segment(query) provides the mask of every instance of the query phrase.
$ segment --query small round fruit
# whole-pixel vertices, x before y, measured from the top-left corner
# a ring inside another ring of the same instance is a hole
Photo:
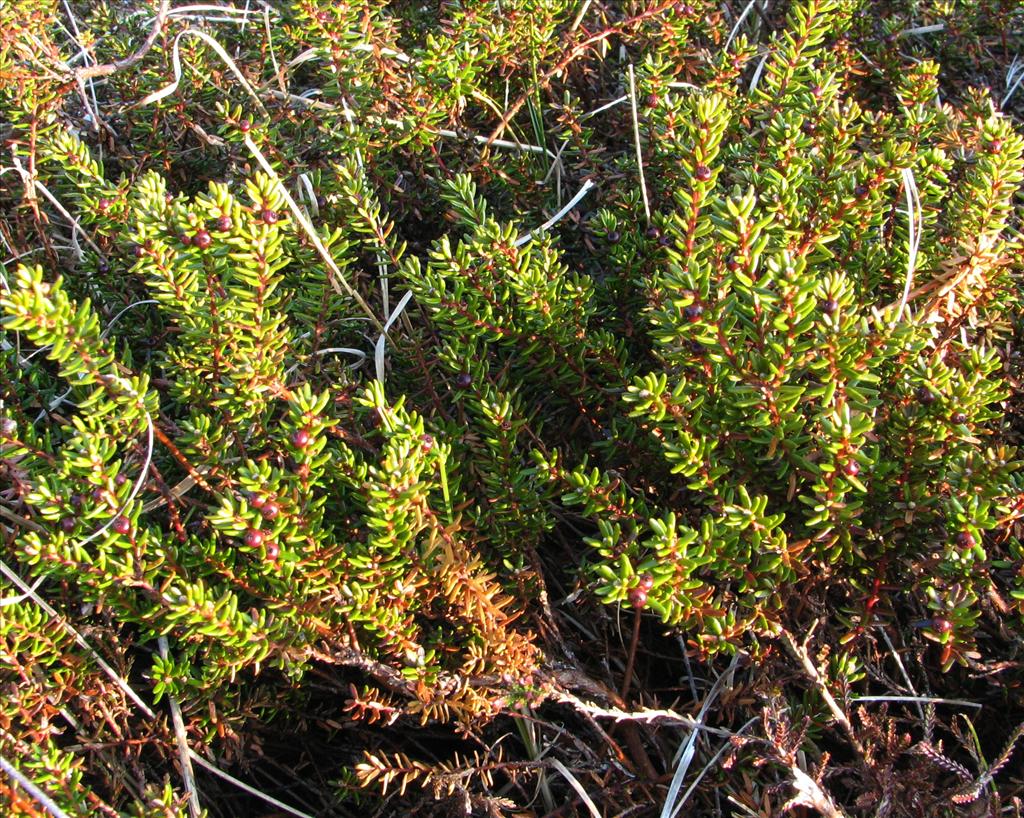
[[[280,512],[280,508],[278,504],[274,502],[267,502],[261,509],[261,514],[265,519],[272,520],[278,516]]]
[[[956,424],[964,424],[967,420],[967,415],[964,413],[959,411],[954,413],[951,417],[951,421]]]
[[[142,258],[146,254],[146,250],[144,246],[136,244],[138,245],[134,245],[132,252],[136,258]]]
[[[821,308],[824,313],[831,315],[835,313],[839,308],[839,304],[837,300],[832,298],[830,298],[821,302]]]
[[[265,546],[265,555],[267,560],[271,562],[276,562],[280,554],[280,548],[278,544],[274,542],[268,542]]]
[[[421,447],[424,452],[428,452],[432,450],[434,443],[434,439],[432,435],[428,434],[423,434],[420,439],[421,441]]]
[[[233,223],[231,217],[228,215],[221,215],[216,222],[216,228],[218,231],[225,232],[231,230]]]
[[[992,141],[989,145],[989,152],[993,154],[997,154],[1001,153],[1003,145],[1002,140],[997,138]]]
[[[965,549],[973,548],[976,544],[975,537],[968,531],[962,531],[957,534],[955,539],[958,547]]]
[[[857,185],[854,189],[854,194],[857,198],[861,198],[865,196],[868,191],[866,186],[862,185]]]
[[[260,217],[265,225],[272,225],[278,222],[279,216],[275,210],[269,208],[265,208],[260,212]]]
[[[860,467],[856,460],[850,459],[843,466],[843,472],[848,476],[854,477],[859,473]]]
[[[246,533],[244,539],[246,546],[253,548],[257,548],[263,544],[265,540],[265,535],[263,531],[258,529],[249,529]]]
[[[920,386],[915,391],[915,398],[921,405],[928,406],[934,404],[937,399],[937,395],[930,389],[926,386]]]
[[[652,574],[648,572],[641,574],[638,578],[638,588],[641,588],[645,591],[650,591],[654,584],[654,578]]]
[[[212,238],[209,232],[204,229],[199,229],[193,238],[193,243],[200,249],[206,249],[212,242]]]
[[[12,418],[7,417],[0,419],[0,436],[7,438],[13,438],[17,431],[17,423]]]
[[[76,509],[80,509],[84,505],[85,499],[84,495],[80,493],[76,493],[71,496],[70,500],[72,507]]]
[[[683,312],[686,319],[691,322],[696,322],[702,317],[704,310],[700,304],[693,303],[685,307]]]
[[[263,507],[267,501],[265,497],[259,494],[253,493],[249,498],[249,505],[254,508],[258,509]]]
[[[248,133],[252,127],[252,123],[250,119],[246,119],[239,122],[238,129],[243,133]]]
[[[628,594],[628,603],[634,608],[641,609],[645,607],[647,602],[648,596],[647,590],[640,587],[633,587]]]
[[[948,619],[941,617],[935,617],[932,621],[932,628],[937,632],[943,634],[950,633],[953,629],[953,624]]]
[[[607,235],[607,241],[611,244],[617,244],[621,239],[621,234],[616,230],[611,230]]]
[[[694,176],[697,181],[705,182],[711,179],[712,173],[711,169],[707,166],[703,164],[697,164],[694,170]]]
[[[815,99],[819,99],[822,95],[824,93],[824,89],[819,85],[813,85],[810,91],[812,95]]]
[[[297,448],[301,449],[307,447],[310,443],[312,439],[310,432],[306,429],[300,429],[292,434],[291,439],[292,444]]]
[[[187,233],[181,233],[178,238],[183,245],[188,246],[192,243],[192,240]]]
[[[645,103],[646,107],[655,107],[658,103],[659,100],[657,95],[653,93],[647,95],[645,99]]]
[[[113,203],[111,199],[103,197],[99,199],[97,203],[97,207],[100,212],[105,212],[111,207]]]
[[[661,232],[658,227],[651,225],[653,226],[648,227],[645,233],[646,237],[651,240],[657,240],[661,237]]]
[[[100,261],[97,266],[97,271],[101,274],[105,274],[109,272],[110,268],[109,264],[105,261]]]
[[[470,373],[466,372],[462,372],[456,377],[455,384],[458,389],[468,389],[472,384],[472,377]]]
[[[726,267],[730,272],[734,272],[740,269],[740,264],[738,260],[734,254],[730,254],[726,260]]]
[[[76,522],[74,518],[70,517],[65,517],[61,519],[59,524],[61,529],[66,533],[71,533],[76,528]]]
[[[126,517],[122,515],[119,516],[113,521],[112,528],[117,534],[126,535],[131,531],[131,521]]]

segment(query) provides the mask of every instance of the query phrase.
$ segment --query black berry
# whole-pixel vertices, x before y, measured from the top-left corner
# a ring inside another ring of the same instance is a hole
[[[607,241],[611,244],[617,244],[621,238],[621,234],[616,230],[611,230],[607,235]]]
[[[262,516],[266,519],[271,520],[276,518],[280,512],[280,508],[278,504],[273,502],[267,502],[261,509]]]
[[[179,240],[182,244],[186,246],[190,245],[192,240],[186,233],[179,234]]]
[[[231,230],[233,223],[231,217],[227,215],[222,215],[217,219],[216,228],[218,231],[225,232]]]
[[[310,432],[305,429],[300,429],[292,434],[291,439],[292,444],[297,448],[302,449],[309,445],[312,438]]]
[[[953,624],[947,619],[941,617],[937,617],[932,620],[932,627],[936,632],[944,634],[953,631]]]
[[[131,523],[129,519],[123,515],[117,517],[113,522],[112,527],[115,532],[122,535],[128,534],[131,530]]]
[[[954,413],[951,417],[952,422],[956,424],[964,424],[967,420],[967,415],[964,413],[959,411]]]
[[[265,554],[267,561],[276,562],[280,553],[280,548],[276,542],[270,542],[265,545]]]
[[[839,304],[837,300],[831,298],[823,301],[821,304],[822,311],[829,315],[833,314],[839,309]]]
[[[110,268],[109,264],[105,261],[100,261],[97,266],[97,271],[101,274],[105,274],[109,272]]]
[[[848,476],[854,477],[860,472],[860,467],[857,461],[850,459],[843,466],[843,472]]]
[[[252,548],[257,548],[263,544],[265,539],[265,535],[263,531],[256,529],[251,529],[246,532],[244,539],[246,545]]]
[[[699,320],[703,314],[704,310],[700,304],[690,304],[684,308],[684,316],[688,321],[695,322]]]
[[[274,209],[265,208],[260,212],[260,217],[265,225],[272,225],[278,222],[279,218],[278,214]]]
[[[658,103],[659,100],[657,95],[653,93],[647,95],[645,99],[645,103],[646,107],[655,107]]]
[[[97,203],[97,207],[100,212],[105,212],[111,207],[113,203],[111,199],[107,198],[100,198]]]
[[[60,520],[60,526],[62,530],[66,533],[70,533],[74,530],[76,526],[76,522],[74,518],[70,517],[65,517]]]
[[[432,450],[434,443],[434,438],[429,434],[423,434],[420,439],[421,441],[421,447],[424,452],[428,452]]]
[[[140,258],[144,256],[146,252],[145,248],[141,245],[135,245],[133,248],[133,253],[136,258]]]
[[[652,240],[656,240],[660,238],[661,234],[660,230],[655,226],[652,225],[647,229],[645,234],[648,239]]]
[[[267,501],[266,498],[259,494],[252,494],[249,498],[249,504],[254,508],[258,509],[264,506]]]
[[[252,126],[252,122],[247,119],[240,121],[238,126],[239,130],[243,133],[247,133],[251,130]]]
[[[628,594],[628,602],[633,608],[641,609],[646,606],[648,595],[647,591],[641,587],[633,587]]]
[[[859,198],[864,197],[867,193],[867,187],[863,185],[857,185],[854,189],[854,195]]]
[[[712,173],[711,169],[707,166],[703,164],[697,164],[694,170],[694,176],[697,181],[705,182],[711,179]]]
[[[644,591],[648,591],[654,586],[654,578],[652,574],[648,573],[643,573],[638,578],[638,588],[642,588]]]
[[[916,399],[921,405],[928,406],[934,404],[937,399],[937,395],[924,385],[916,389],[914,394]]]
[[[974,547],[976,543],[974,536],[968,531],[961,531],[956,536],[956,542],[957,546],[964,549],[968,549]]]
[[[455,384],[458,389],[468,389],[472,384],[472,378],[471,374],[467,372],[463,372],[456,377]]]
[[[193,243],[200,249],[206,249],[212,242],[212,238],[209,232],[204,229],[199,229],[193,238]]]

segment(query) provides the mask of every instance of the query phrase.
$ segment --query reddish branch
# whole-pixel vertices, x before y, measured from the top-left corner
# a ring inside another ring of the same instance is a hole
[[[126,58],[108,63],[99,65],[81,67],[74,71],[74,78],[79,81],[93,78],[109,76],[130,67],[140,61],[149,51],[155,43],[162,29],[169,10],[169,0],[160,0],[160,5],[148,36],[138,49]]]

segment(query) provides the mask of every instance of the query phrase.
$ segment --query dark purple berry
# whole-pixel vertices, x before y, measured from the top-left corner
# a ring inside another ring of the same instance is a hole
[[[648,595],[647,591],[641,587],[633,587],[628,594],[628,602],[633,608],[640,609],[644,608],[646,606]]]
[[[100,261],[97,266],[97,271],[101,274],[105,274],[109,272],[110,268],[109,264],[105,261]]]
[[[839,308],[839,304],[837,300],[830,298],[821,302],[821,308],[824,313],[831,315],[835,313]]]
[[[275,519],[280,514],[280,508],[278,504],[274,502],[267,502],[261,509],[262,516],[266,519],[271,520]]]
[[[97,207],[100,212],[105,212],[111,207],[113,203],[111,199],[107,198],[100,198],[97,203]]]
[[[937,399],[937,395],[926,386],[920,386],[915,391],[915,398],[921,405],[926,406],[934,404]]]
[[[71,496],[70,501],[73,508],[77,509],[81,509],[85,501],[85,497],[80,493],[76,493]]]
[[[260,217],[265,225],[272,225],[278,222],[279,218],[278,214],[274,209],[265,208],[260,212]]]
[[[727,269],[731,272],[735,272],[740,268],[740,264],[738,260],[735,255],[729,255],[726,260],[726,265]]]
[[[17,431],[17,423],[12,418],[7,417],[0,419],[0,436],[7,438],[13,438]]]
[[[434,438],[429,434],[423,434],[420,439],[421,441],[421,447],[424,452],[428,452],[432,450],[434,443]]]
[[[122,515],[119,516],[113,521],[112,528],[117,534],[126,535],[131,531],[131,521],[126,517]]]
[[[265,546],[265,555],[268,562],[276,562],[280,554],[280,548],[278,544],[274,542],[268,542]]]
[[[643,573],[638,578],[638,588],[641,588],[645,591],[650,591],[654,584],[654,576],[650,573]]]
[[[221,215],[216,222],[216,228],[218,231],[225,232],[231,230],[233,223],[231,217],[228,215]]]
[[[266,498],[259,494],[253,493],[249,498],[249,504],[254,508],[258,509],[264,506],[267,501]]]
[[[607,235],[607,241],[611,244],[617,244],[621,238],[621,234],[616,230],[611,230]]]
[[[1000,154],[1003,146],[1002,140],[997,138],[992,141],[989,145],[989,152],[993,154]]]
[[[252,121],[246,119],[239,122],[238,129],[243,133],[247,133],[251,130],[252,126]]]
[[[954,413],[951,417],[952,422],[959,425],[965,423],[967,420],[967,415],[964,413],[959,411]]]
[[[209,232],[204,229],[200,229],[195,234],[193,238],[193,242],[195,246],[202,250],[210,246],[212,242],[212,238]]]
[[[293,446],[300,449],[307,447],[313,439],[308,429],[300,429],[292,434],[291,439]]]
[[[854,189],[854,195],[858,198],[862,198],[866,195],[868,191],[866,186],[858,184]]]
[[[847,476],[854,477],[859,473],[860,467],[856,460],[850,459],[843,466],[843,471]]]
[[[76,526],[76,522],[74,518],[70,517],[65,517],[60,520],[60,526],[62,530],[66,533],[70,533],[74,530]]]
[[[691,322],[695,322],[699,320],[703,314],[704,310],[702,306],[699,304],[694,303],[689,305],[684,308],[683,312],[686,319]]]
[[[246,545],[251,548],[257,548],[263,544],[265,539],[265,535],[264,532],[258,529],[249,529],[246,533],[244,539]]]
[[[707,166],[703,164],[697,164],[694,170],[694,176],[697,181],[705,182],[711,179],[712,173],[711,169]]]
[[[965,549],[973,548],[976,544],[976,541],[973,535],[968,531],[961,531],[956,536],[956,543],[958,547]]]
[[[456,377],[455,384],[458,389],[468,389],[472,384],[472,378],[471,374],[467,372],[463,372]]]
[[[651,240],[657,240],[661,237],[661,232],[658,227],[651,225],[653,226],[648,227],[645,233],[646,237]]]
[[[181,243],[186,246],[190,245],[192,241],[190,237],[185,233],[181,233],[178,238]]]
[[[114,479],[115,485],[120,486],[125,485],[128,481],[128,477],[122,473],[118,473]]]
[[[140,245],[135,245],[133,248],[133,253],[136,258],[142,258],[146,254],[146,250],[144,246]]]
[[[655,107],[658,103],[659,100],[657,95],[653,93],[647,95],[645,99],[645,103],[646,107]]]
[[[950,633],[953,629],[953,625],[947,618],[937,617],[932,620],[932,628],[937,632],[943,634]]]

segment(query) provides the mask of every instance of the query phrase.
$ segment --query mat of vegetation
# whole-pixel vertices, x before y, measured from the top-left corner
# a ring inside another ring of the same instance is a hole
[[[261,816],[1021,816],[1024,810],[1024,529],[1024,286],[1024,8],[1018,0],[356,0],[193,4],[10,0],[0,5],[0,804],[9,816]]]

